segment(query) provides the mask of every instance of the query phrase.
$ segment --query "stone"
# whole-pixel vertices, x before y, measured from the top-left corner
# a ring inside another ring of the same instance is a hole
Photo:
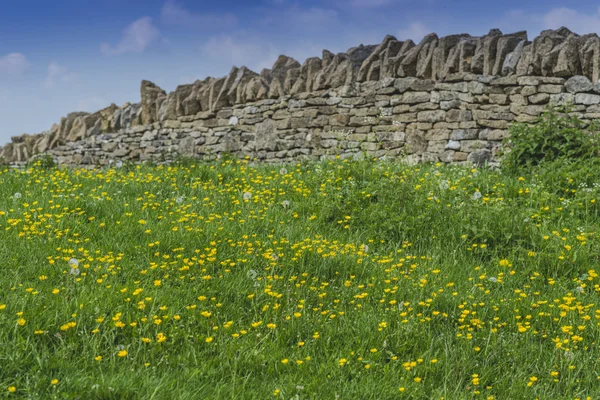
[[[459,141],[453,140],[449,140],[445,147],[445,149],[456,150],[460,150],[461,145]]]
[[[157,117],[158,110],[156,106],[156,102],[159,97],[162,96],[166,97],[166,92],[152,82],[145,80],[143,80],[141,84],[141,104],[142,108],[141,119],[142,124],[145,125],[149,124],[155,121]]]
[[[544,93],[555,94],[560,93],[564,90],[562,85],[552,84],[543,84],[538,86],[538,92]]]
[[[467,157],[467,161],[469,161],[473,163],[478,166],[483,166],[488,162],[491,160],[491,151],[488,149],[479,149],[481,150],[476,150],[470,153]]]
[[[452,131],[449,139],[452,140],[458,141],[465,140],[470,140],[475,139],[478,137],[478,133],[477,129],[460,129]]]
[[[593,87],[592,83],[587,77],[583,76],[573,76],[566,81],[564,85],[566,90],[570,93],[574,93],[587,92],[591,91]]]
[[[529,102],[533,104],[543,104],[548,103],[550,96],[549,94],[545,93],[541,93],[533,95],[532,95],[528,97]]]
[[[433,111],[423,111],[419,112],[417,116],[417,120],[421,122],[439,122],[445,120],[446,115],[446,111],[440,110],[435,110]]]
[[[583,93],[576,93],[575,96],[574,104],[580,104],[587,105],[600,104],[600,95]]]
[[[406,93],[405,93],[400,101],[400,103],[405,104],[412,104],[423,103],[428,102],[430,98],[430,94],[427,92],[408,92]]]
[[[557,94],[551,94],[550,97],[550,104],[554,105],[558,105],[573,104],[575,100],[575,95],[570,93],[561,93]]]

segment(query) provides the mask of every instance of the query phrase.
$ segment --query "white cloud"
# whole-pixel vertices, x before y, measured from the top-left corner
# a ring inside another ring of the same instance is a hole
[[[434,32],[428,28],[423,24],[419,22],[413,22],[407,27],[398,31],[397,36],[397,40],[403,40],[412,39],[415,43],[419,43],[425,35]]]
[[[58,82],[64,82],[73,81],[75,78],[75,74],[69,72],[67,68],[54,61],[49,64],[47,76],[44,85],[47,89],[51,89],[55,87]]]
[[[270,68],[279,55],[274,46],[255,37],[248,37],[248,32],[241,32],[234,35],[221,35],[212,37],[200,47],[200,51],[211,59],[216,58],[230,63],[239,67],[244,65],[256,72],[260,72],[261,68]]]
[[[565,7],[561,7],[552,9],[542,16],[542,29],[557,29],[563,26],[580,34],[584,34],[598,32],[600,31],[600,10],[597,10],[596,13],[584,13]]]
[[[163,6],[161,10],[161,18],[164,23],[171,24],[182,25],[187,27],[206,28],[223,28],[232,27],[236,25],[238,21],[237,17],[231,13],[227,13],[223,15],[207,14],[202,15],[193,13],[178,4],[172,0],[168,0]]]
[[[141,53],[147,48],[156,40],[160,38],[160,31],[153,25],[150,17],[142,17],[127,26],[119,43],[113,47],[106,43],[102,44],[101,48],[102,54],[114,55],[131,52],[132,53]]]
[[[306,38],[306,34],[315,34],[315,30],[323,30],[328,31],[336,30],[340,24],[339,15],[337,10],[317,7],[311,7],[307,9],[299,7],[297,3],[288,7],[276,9],[266,8],[264,14],[265,16],[257,22],[262,28],[271,29],[277,26],[287,30],[288,32],[292,29],[299,29]]]
[[[398,0],[352,0],[348,3],[353,7],[358,8],[375,8],[389,5],[397,1]]]
[[[23,73],[30,65],[26,58],[23,54],[19,53],[9,53],[9,54],[0,58],[0,74],[18,75]]]

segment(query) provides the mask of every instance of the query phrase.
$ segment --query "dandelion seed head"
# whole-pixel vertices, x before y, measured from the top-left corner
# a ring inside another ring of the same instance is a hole
[[[256,279],[256,278],[258,274],[255,270],[252,269],[247,272],[247,274],[248,278],[253,280]]]

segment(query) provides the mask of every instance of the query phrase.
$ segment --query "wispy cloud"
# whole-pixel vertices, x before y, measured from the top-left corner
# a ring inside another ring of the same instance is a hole
[[[23,73],[30,65],[25,56],[21,53],[9,53],[9,54],[0,58],[0,74],[19,75]]]
[[[564,26],[580,34],[585,34],[595,32],[600,32],[600,8],[594,13],[587,13],[581,12],[565,7],[561,7],[552,9],[541,17],[543,29],[556,29]]]
[[[401,29],[397,32],[397,40],[403,40],[412,39],[416,43],[420,42],[423,38],[426,35],[434,31],[426,27],[423,23],[417,22],[413,22],[408,25],[408,27]]]
[[[302,31],[303,37],[314,36],[315,31],[325,30],[329,31],[336,30],[341,24],[339,17],[339,12],[333,9],[329,8],[314,7],[304,8],[299,7],[297,3],[289,6],[275,9],[269,8],[264,8],[264,16],[257,22],[261,27],[271,29],[278,27],[288,30],[295,29]]]
[[[108,55],[116,55],[126,53],[141,53],[149,47],[152,43],[160,38],[160,31],[153,25],[150,17],[143,17],[135,21],[124,29],[123,36],[117,45],[113,47],[106,43],[102,44],[101,49],[101,53]]]
[[[243,31],[228,35],[219,35],[212,37],[205,42],[200,48],[201,53],[209,58],[214,58],[227,61],[239,67],[243,65],[259,73],[261,68],[270,68],[277,58],[279,54],[274,46],[266,40],[262,40],[254,35],[249,35],[247,31]]]
[[[67,68],[54,61],[49,64],[48,69],[47,76],[44,85],[47,89],[51,89],[55,87],[58,82],[64,82],[73,81],[75,78],[75,74],[69,72]]]
[[[398,0],[351,0],[349,3],[350,6],[356,8],[376,8],[386,6],[398,2]]]
[[[230,28],[238,24],[238,18],[232,13],[226,13],[222,15],[205,13],[203,14],[193,13],[176,2],[172,0],[168,0],[163,6],[161,10],[161,20],[163,23],[188,27],[189,28]]]

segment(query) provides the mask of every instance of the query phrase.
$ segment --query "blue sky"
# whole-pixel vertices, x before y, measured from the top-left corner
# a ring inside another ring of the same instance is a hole
[[[178,85],[211,76],[220,77],[227,75],[233,66],[246,66],[258,73],[263,68],[270,68],[281,53],[290,56],[302,63],[307,57],[321,56],[323,48],[337,54],[360,44],[379,44],[388,33],[401,40],[410,38],[417,42],[427,33],[435,32],[440,36],[458,33],[468,33],[475,36],[485,34],[492,28],[500,28],[505,34],[526,29],[530,40],[545,29],[556,29],[563,25],[580,34],[600,32],[600,2],[580,1],[571,3],[549,0],[514,1],[372,0],[272,0],[250,1],[134,0],[22,0],[4,3],[0,16],[0,146],[9,141],[11,136],[45,131],[71,111],[96,111],[113,103],[140,102],[140,80],[148,79],[170,92]]]

